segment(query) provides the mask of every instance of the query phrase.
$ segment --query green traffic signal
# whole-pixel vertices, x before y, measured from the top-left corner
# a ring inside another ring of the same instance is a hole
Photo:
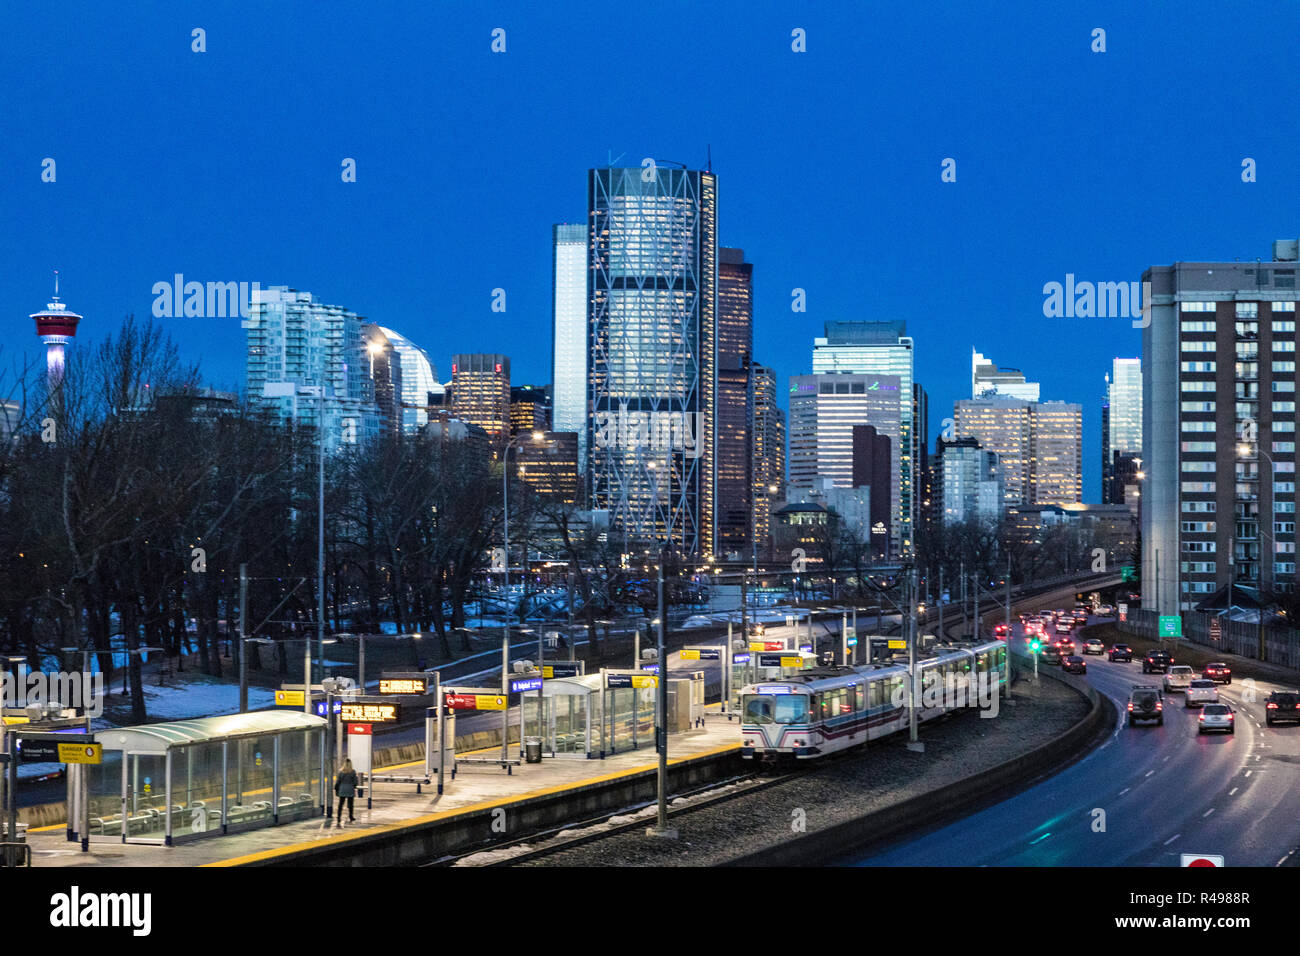
[[[1037,639],[1030,642],[1030,648],[1032,652],[1037,653],[1040,649],[1040,643]]]

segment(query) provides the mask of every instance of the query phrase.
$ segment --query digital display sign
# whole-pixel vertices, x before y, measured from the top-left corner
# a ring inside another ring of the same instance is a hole
[[[370,702],[343,702],[341,712],[341,720],[346,723],[393,723],[398,721],[400,717],[400,706],[394,703]]]
[[[427,678],[421,677],[397,677],[392,678],[381,678],[379,682],[379,694],[384,695],[424,695],[428,693],[428,685]]]

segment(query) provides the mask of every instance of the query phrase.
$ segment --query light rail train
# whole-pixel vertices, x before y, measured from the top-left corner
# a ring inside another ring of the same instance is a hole
[[[813,759],[839,752],[908,728],[907,687],[910,672],[905,664],[889,663],[812,668],[778,680],[767,680],[748,685],[741,691],[742,757],[750,759]],[[940,644],[926,650],[926,656],[917,662],[920,674],[917,722],[930,720],[966,706],[979,706],[980,700],[1004,689],[1007,673],[1007,646],[1002,640],[977,643]]]

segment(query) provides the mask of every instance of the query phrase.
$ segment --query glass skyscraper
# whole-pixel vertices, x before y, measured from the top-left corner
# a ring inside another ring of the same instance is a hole
[[[711,554],[714,531],[714,414],[716,406],[716,310],[717,306],[716,179],[712,173],[663,166],[591,169],[588,174],[589,218],[589,368],[588,479],[592,508],[609,510],[612,534],[644,546],[664,542],[687,554]]]
[[[716,553],[751,550],[750,530],[753,463],[751,456],[750,431],[753,425],[750,391],[750,380],[753,343],[753,309],[752,264],[745,262],[743,249],[719,248],[717,325],[718,339],[716,471],[718,514],[715,548]]]
[[[1142,375],[1140,358],[1128,359],[1115,358],[1113,362],[1113,369],[1109,387],[1109,443],[1111,454],[1118,453],[1140,457],[1142,444]]]
[[[588,354],[587,223],[554,225],[552,251],[553,294],[552,427],[557,431],[578,433],[578,467],[585,468],[588,421]]]
[[[812,373],[845,372],[898,377],[899,436],[894,442],[894,471],[897,476],[898,492],[895,502],[895,518],[892,528],[892,552],[897,555],[911,554],[917,508],[914,463],[921,459],[913,424],[913,341],[906,333],[905,323],[900,321],[830,321],[825,324],[825,335],[814,340]],[[791,432],[791,476],[795,473],[794,448],[794,424],[792,411]]]

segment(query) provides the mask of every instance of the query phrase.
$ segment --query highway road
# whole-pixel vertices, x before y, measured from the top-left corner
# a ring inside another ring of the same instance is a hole
[[[1283,862],[1300,842],[1300,725],[1264,726],[1264,704],[1269,692],[1284,687],[1265,681],[1248,682],[1236,677],[1231,685],[1220,685],[1220,696],[1237,711],[1235,735],[1197,734],[1199,709],[1185,709],[1181,692],[1165,695],[1165,724],[1128,728],[1124,721],[1129,692],[1135,683],[1161,683],[1161,674],[1142,675],[1140,661],[1111,663],[1104,657],[1089,656],[1086,680],[1114,701],[1120,716],[1106,741],[1080,761],[1018,795],[951,824],[849,862],[869,866],[1178,866],[1181,853],[1223,854],[1226,866],[1274,866]],[[1014,648],[1024,648],[1023,630],[1015,627]]]

